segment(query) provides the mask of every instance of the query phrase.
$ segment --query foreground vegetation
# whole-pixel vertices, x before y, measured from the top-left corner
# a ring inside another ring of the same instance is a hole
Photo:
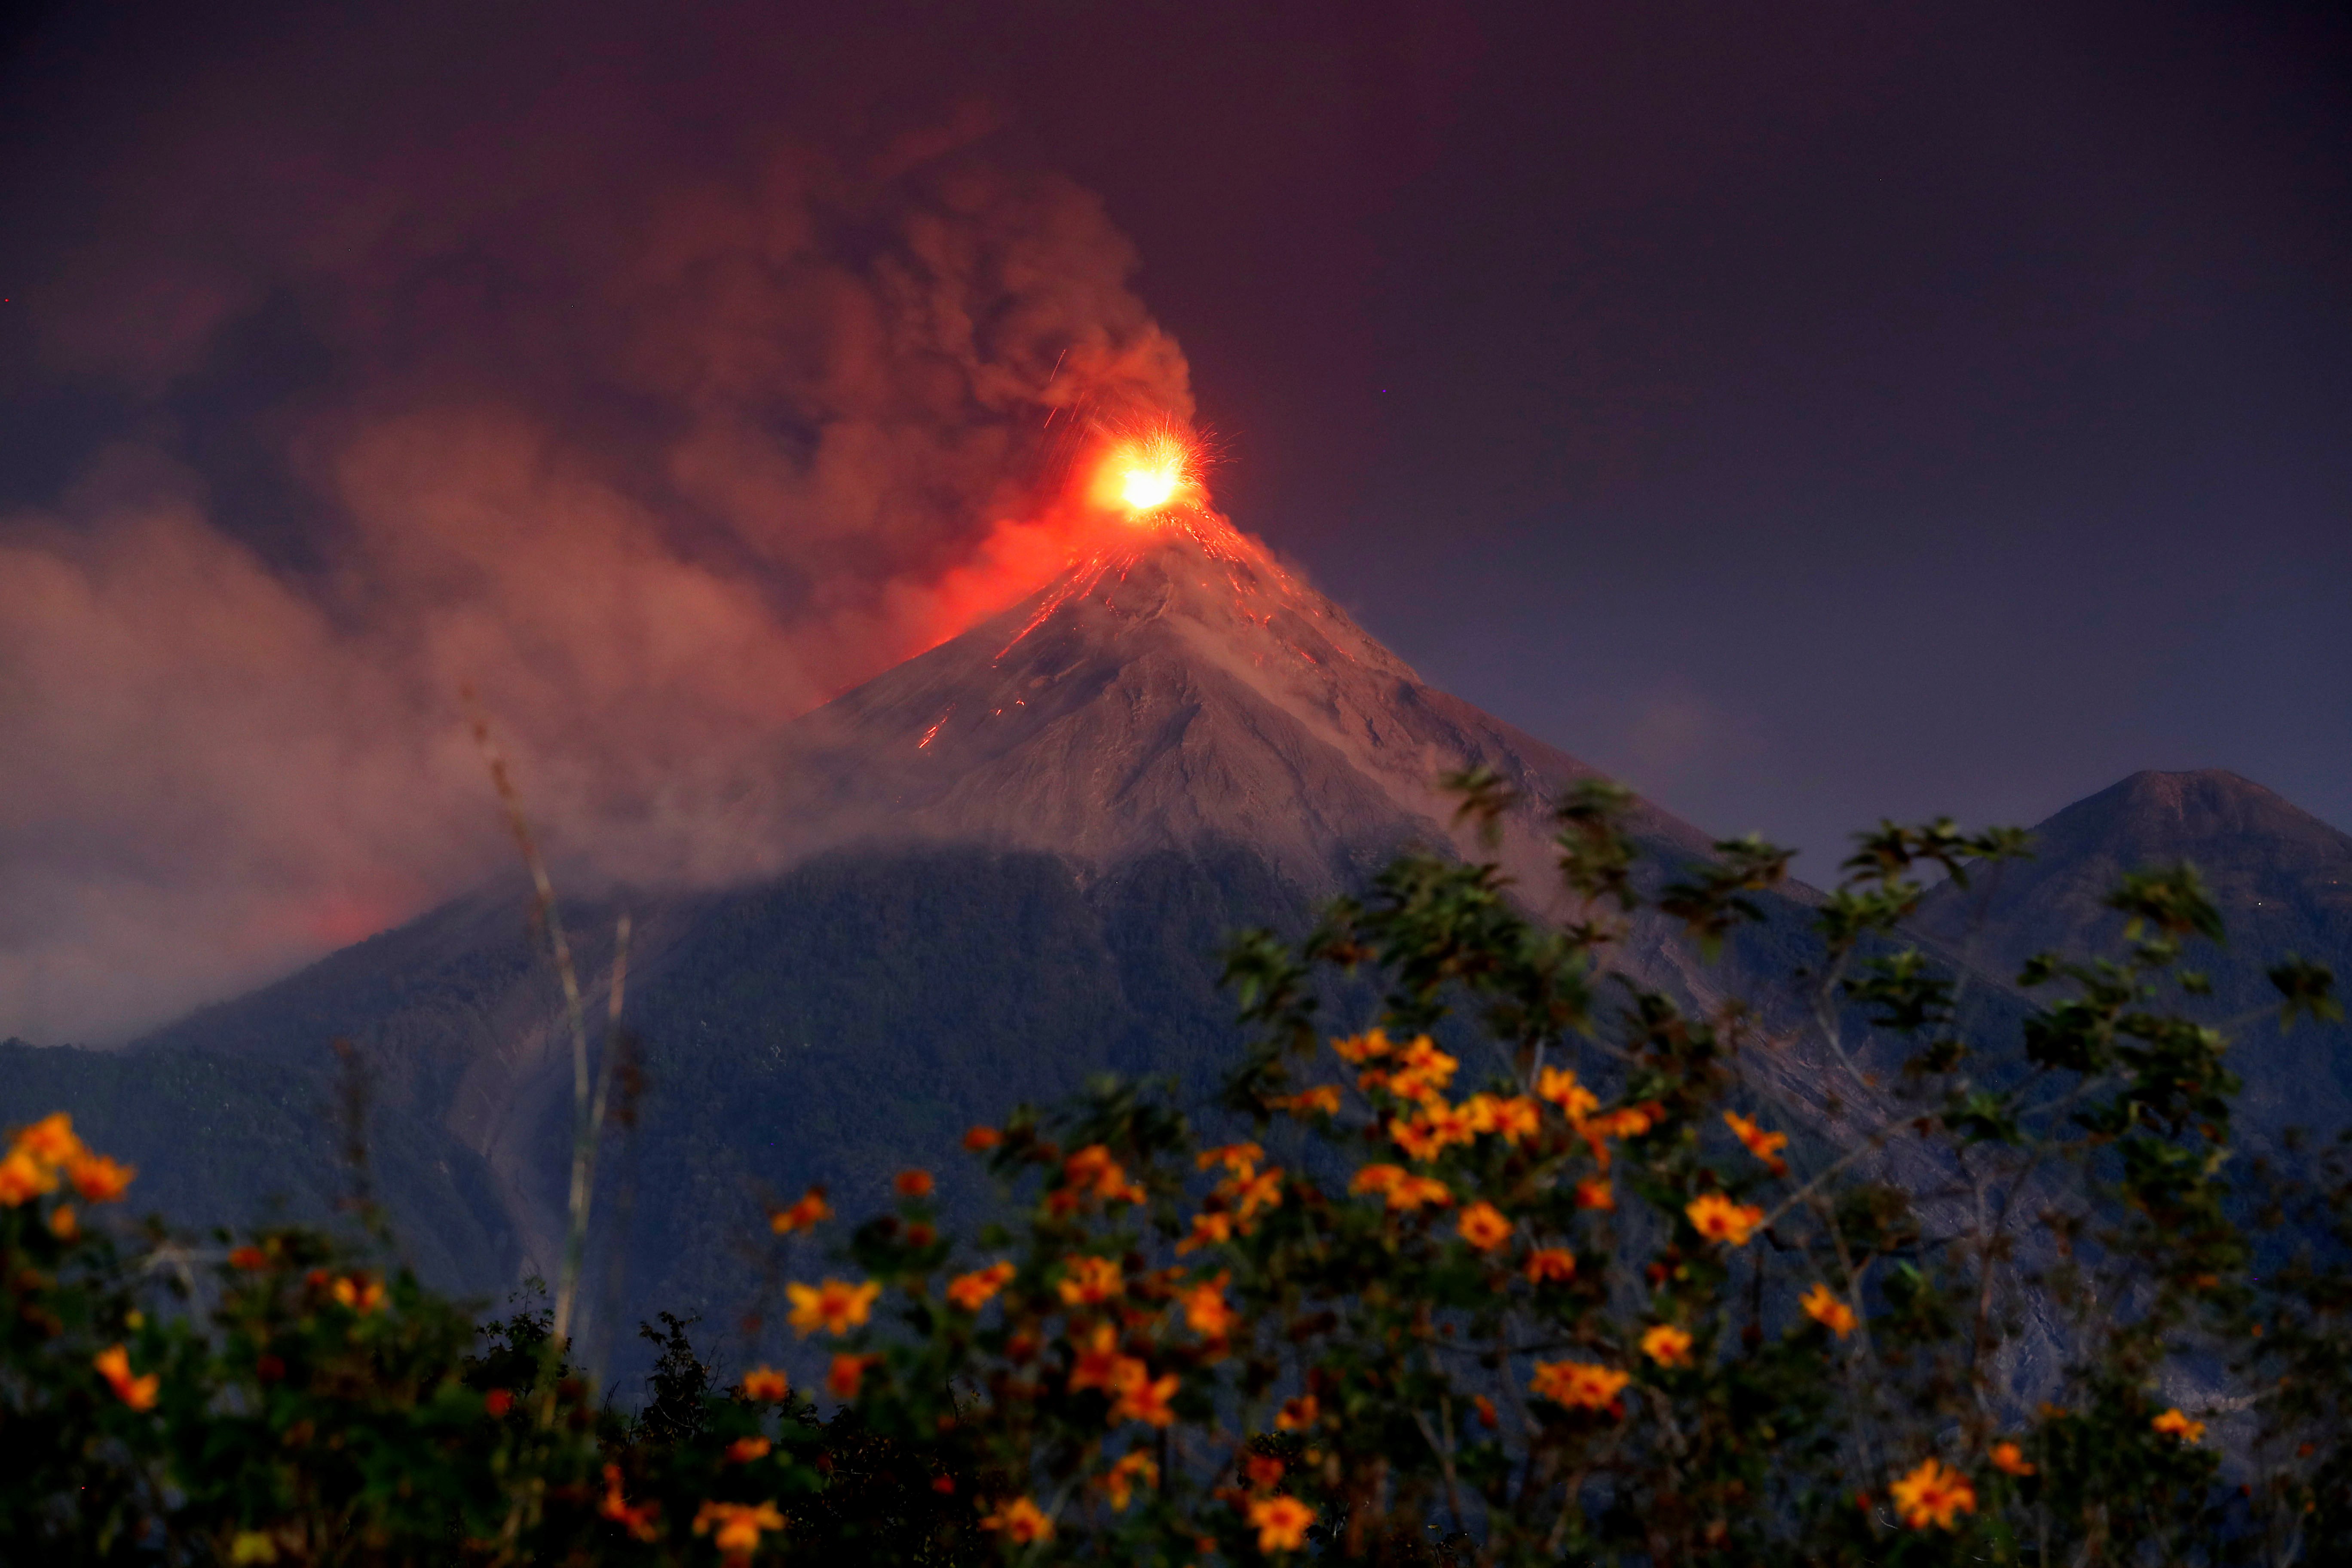
[[[1687,1009],[1612,964],[1634,931],[1676,921],[1703,950],[1758,911],[1788,857],[1749,840],[1673,875],[1637,864],[1615,791],[1590,785],[1560,810],[1561,875],[1587,914],[1563,930],[1529,922],[1493,866],[1407,857],[1296,948],[1253,936],[1230,959],[1255,1042],[1233,1073],[1214,1143],[1163,1097],[1118,1086],[965,1139],[1004,1185],[1009,1219],[965,1242],[943,1233],[927,1173],[901,1174],[895,1210],[849,1225],[817,1191],[772,1215],[793,1334],[817,1351],[805,1390],[766,1364],[720,1379],[675,1319],[646,1331],[661,1353],[642,1410],[611,1408],[565,1359],[570,1289],[487,1327],[399,1271],[378,1242],[289,1228],[198,1242],[104,1222],[131,1173],[83,1146],[61,1116],[19,1131],[0,1166],[0,1532],[13,1562],[280,1563],[1098,1561],[1178,1565],[1319,1556],[1433,1563],[2318,1563],[2352,1542],[2352,1190],[2322,1157],[2281,1173],[2231,1155],[2225,1039],[2179,1014],[2220,920],[2185,867],[2126,879],[2119,954],[2036,960],[2016,982],[2036,1005],[1988,1011],[1899,932],[1929,870],[1966,879],[2022,851],[2016,835],[1886,826],[1863,837],[1787,994]],[[582,1045],[575,1268],[607,1085]],[[2274,969],[2281,1016],[2341,1016],[2326,971],[2292,960]],[[1490,826],[1510,804],[1491,778],[1461,779],[1466,815]],[[1336,1030],[1319,1014],[1340,995],[1377,998]]]

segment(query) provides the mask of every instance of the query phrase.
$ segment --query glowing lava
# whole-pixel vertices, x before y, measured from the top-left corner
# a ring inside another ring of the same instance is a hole
[[[1198,502],[1203,498],[1197,475],[1197,449],[1181,430],[1171,426],[1117,440],[1104,456],[1091,489],[1093,501],[1103,509],[1125,511],[1129,521],[1143,524],[1157,521],[1156,514],[1175,504]]]

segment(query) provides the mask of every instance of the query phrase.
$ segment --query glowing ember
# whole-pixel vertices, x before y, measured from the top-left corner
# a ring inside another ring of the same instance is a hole
[[[1120,439],[1106,453],[1091,489],[1094,502],[1106,510],[1123,510],[1132,523],[1156,521],[1156,514],[1175,504],[1198,503],[1202,498],[1196,470],[1197,450],[1183,433],[1171,426]]]

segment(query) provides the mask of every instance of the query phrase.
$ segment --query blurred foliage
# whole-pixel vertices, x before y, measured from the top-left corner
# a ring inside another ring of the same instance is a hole
[[[362,1187],[351,1235],[295,1226],[195,1240],[111,1219],[128,1177],[55,1117],[17,1131],[0,1169],[0,1536],[10,1560],[65,1563],[640,1563],[1094,1562],[1182,1565],[1327,1555],[1384,1564],[2326,1562],[2352,1541],[2352,1174],[2336,1155],[2283,1169],[2231,1157],[2231,1076],[2221,1033],[2182,1014],[2221,918],[2188,868],[2138,871],[2116,889],[2122,951],[2037,957],[2016,983],[2040,1000],[2012,1039],[1971,1028],[1955,974],[1902,940],[1927,877],[1961,879],[2023,851],[2017,835],[1881,824],[1813,911],[1818,940],[1786,996],[1681,1005],[1612,963],[1644,918],[1671,920],[1704,955],[1759,916],[1789,854],[1751,839],[1646,880],[1613,788],[1575,790],[1558,813],[1568,921],[1536,922],[1496,865],[1407,855],[1296,944],[1259,932],[1233,945],[1227,971],[1255,1038],[1223,1089],[1245,1136],[1208,1146],[1170,1092],[1114,1081],[965,1137],[1003,1185],[1008,1218],[958,1240],[924,1172],[905,1173],[889,1213],[837,1220],[821,1193],[775,1207],[767,1247],[808,1390],[763,1363],[730,1377],[670,1313],[642,1328],[656,1354],[640,1409],[600,1397],[532,1295],[485,1325],[398,1268]],[[2294,958],[2273,971],[2285,1021],[2337,1016],[2332,974]],[[1491,775],[1456,779],[1465,818],[1486,827],[1519,805]]]

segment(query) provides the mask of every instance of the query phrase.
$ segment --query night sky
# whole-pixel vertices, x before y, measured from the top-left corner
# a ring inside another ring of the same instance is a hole
[[[604,829],[692,815],[664,791],[753,731],[898,658],[961,601],[943,588],[1047,463],[1038,396],[1057,342],[1099,340],[1103,381],[1133,405],[1190,404],[1214,447],[1219,505],[1289,556],[1431,680],[1624,778],[1703,826],[1822,847],[1884,813],[2030,822],[2138,768],[2230,767],[2352,827],[2352,29],[2340,5],[1414,5],[35,6],[8,24],[0,112],[0,878],[1,1031],[104,1035],[393,920],[479,874],[481,801],[431,805],[465,770],[447,689],[478,677],[564,813]],[[589,640],[649,597],[704,640],[652,630],[618,673]],[[95,1005],[89,979],[150,975]],[[982,346],[939,361],[964,322]]]

